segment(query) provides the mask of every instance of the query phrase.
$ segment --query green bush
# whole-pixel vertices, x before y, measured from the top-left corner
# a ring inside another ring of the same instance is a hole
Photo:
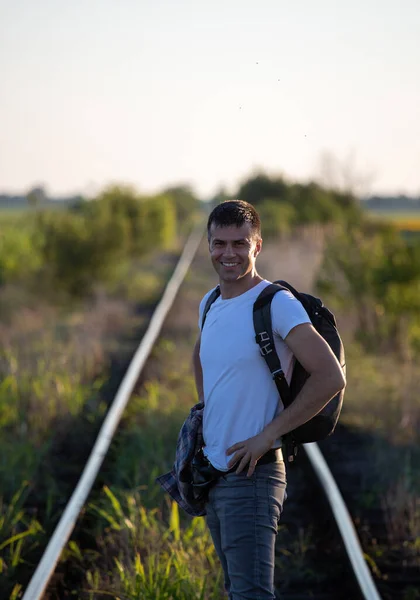
[[[176,231],[176,213],[174,205],[169,196],[160,195],[155,197],[149,198],[142,201],[145,207],[145,215],[146,219],[143,225],[143,231],[144,241],[146,245],[146,251],[158,247],[165,249],[170,248],[173,243]]]
[[[360,221],[361,211],[355,199],[352,195],[324,188],[313,182],[307,184],[289,183],[280,177],[270,177],[264,174],[257,174],[247,180],[240,186],[236,197],[244,200],[256,206],[258,210],[263,212],[264,220],[273,219],[278,225],[284,218],[285,205],[290,207],[294,214],[289,217],[294,224],[327,223],[331,222],[348,221]],[[276,215],[275,205],[280,212],[281,217]],[[268,198],[270,204],[264,209]],[[272,229],[271,223],[267,226]]]
[[[171,187],[164,190],[163,194],[173,202],[175,208],[178,230],[185,232],[189,230],[194,222],[196,216],[201,210],[200,202],[188,186],[174,186],[176,187]]]
[[[291,186],[280,177],[273,178],[261,173],[247,179],[244,183],[242,183],[236,196],[237,197],[258,207],[266,198],[275,199],[278,201],[290,201],[289,192]]]
[[[43,239],[42,252],[47,273],[51,280],[52,285],[68,293],[72,296],[81,297],[90,291],[95,281],[106,279],[112,271],[121,250],[120,246],[123,233],[123,226],[117,218],[113,228],[109,223],[101,220],[89,220],[80,215],[69,213],[43,214],[39,219],[39,225],[43,233]]]
[[[292,205],[285,202],[278,202],[272,199],[266,199],[259,205],[258,210],[261,218],[262,228],[262,238],[274,238],[290,232],[290,231],[296,220],[296,213]]]
[[[382,350],[394,350],[404,358],[418,346],[420,319],[420,244],[409,244],[389,228],[376,228],[370,223],[360,225],[337,228],[327,244],[322,267],[318,279],[317,285],[320,292],[334,299],[336,303],[347,309],[353,309],[358,318],[357,337],[363,344],[365,348],[375,351]]]
[[[296,221],[302,224],[307,224],[319,222],[326,223],[340,220],[342,216],[342,209],[331,193],[312,183],[307,185],[299,184],[294,184],[291,188],[290,192],[291,202],[295,209],[297,217]]]
[[[80,203],[69,212],[57,213],[40,213],[37,218],[37,225],[41,238],[41,253],[43,258],[45,278],[52,288],[66,293],[74,297],[82,297],[91,292],[97,281],[109,281],[114,278],[118,267],[126,258],[140,257],[157,249],[166,249],[173,244],[176,233],[176,217],[175,208],[170,198],[164,195],[146,198],[138,197],[132,189],[125,187],[111,187],[106,190],[95,200]]]
[[[176,233],[176,212],[175,207],[169,196],[165,195],[150,197],[140,197],[130,187],[114,186],[104,191],[97,199],[86,204],[82,209],[87,219],[91,223],[99,222],[110,227],[111,233],[113,224],[118,223],[121,230],[119,245],[125,253],[131,256],[141,256],[157,248],[167,248],[173,243]]]
[[[17,220],[6,224],[2,224],[0,235],[0,285],[23,280],[37,271],[41,265],[42,259],[32,228],[28,223],[21,220]]]

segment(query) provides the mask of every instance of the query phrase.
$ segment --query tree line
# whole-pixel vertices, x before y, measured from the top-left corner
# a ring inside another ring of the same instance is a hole
[[[190,226],[199,208],[199,200],[188,187],[172,187],[155,196],[143,196],[128,186],[114,186],[106,189],[96,198],[90,201],[80,200],[67,209],[55,211],[39,206],[16,216],[3,218],[0,222],[0,285],[8,283],[25,283],[40,288],[45,292],[49,290],[58,290],[71,297],[82,297],[91,292],[96,282],[105,281],[112,277],[121,261],[140,258],[150,252],[172,248],[179,235],[185,233]]]
[[[366,349],[374,351],[395,350],[405,359],[420,351],[420,242],[418,237],[404,239],[392,225],[376,220],[363,209],[358,199],[351,193],[326,188],[316,183],[290,183],[280,177],[272,177],[260,172],[241,183],[235,193],[229,196],[222,191],[213,198],[212,205],[230,197],[243,199],[256,206],[262,217],[264,238],[286,235],[302,226],[321,224],[328,232],[324,261],[318,277],[318,289],[323,298],[354,312],[357,318],[357,337]],[[112,278],[121,261],[139,258],[154,250],[170,248],[180,232],[185,234],[204,205],[187,186],[172,187],[155,196],[142,196],[130,187],[114,186],[103,191],[94,201],[80,201],[64,211],[35,210],[10,226],[0,223],[0,285],[17,281],[32,281],[43,290],[56,289],[74,297],[83,296],[91,292],[96,282]]]
[[[326,188],[314,183],[303,184],[295,183],[290,184],[281,178],[271,178],[264,174],[259,174],[243,182],[235,196],[255,205],[262,216],[263,236],[269,237],[289,232],[300,226],[318,223],[326,226],[327,238],[323,262],[317,280],[317,289],[322,298],[356,315],[356,337],[366,350],[378,353],[391,351],[404,360],[411,359],[420,352],[420,235],[405,239],[392,224],[378,219],[365,211],[358,198],[350,192],[342,192]]]

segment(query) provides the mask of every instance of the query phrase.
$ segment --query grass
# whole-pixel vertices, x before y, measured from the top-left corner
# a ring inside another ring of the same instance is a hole
[[[190,370],[189,352],[191,339],[184,339],[183,344],[175,344],[162,336],[148,365],[149,377],[138,388],[129,404],[101,471],[100,479],[109,482],[92,496],[79,528],[83,531],[89,526],[90,545],[79,546],[77,539],[73,539],[64,552],[58,569],[58,573],[77,572],[81,581],[73,591],[87,598],[161,599],[194,600],[216,600],[222,596],[222,573],[204,519],[193,519],[179,513],[177,504],[171,502],[155,482],[156,476],[168,470],[174,459],[174,451],[179,428],[189,408],[195,401],[194,383]],[[165,380],[161,379],[164,364]]]
[[[112,597],[120,597],[139,600],[153,600],[157,598],[184,600],[220,599],[221,572],[217,572],[215,551],[203,519],[192,519],[187,526],[181,527],[177,503],[171,503],[168,523],[163,520],[157,509],[146,509],[141,495],[137,493],[125,494],[122,502],[107,488],[103,488],[108,501],[105,509],[93,505],[89,507],[102,518],[108,527],[100,540],[101,559],[105,564],[100,569],[88,570],[86,578],[89,591],[89,598],[95,598],[97,594],[106,594]]]
[[[113,393],[116,381],[110,379],[117,361],[126,361],[133,351],[149,314],[151,304],[159,295],[174,261],[174,254],[160,255],[156,254],[130,267],[138,276],[130,278],[124,269],[109,290],[102,287],[92,299],[70,307],[54,306],[45,301],[27,305],[27,290],[8,286],[0,288],[0,303],[8,306],[7,319],[0,322],[0,490],[0,516],[2,520],[0,548],[0,587],[5,597],[21,597],[21,589],[15,585],[24,585],[35,561],[76,482]],[[140,283],[147,268],[149,275],[142,289]],[[139,310],[134,298],[142,302],[145,310]],[[10,520],[10,510],[18,516]],[[150,265],[153,261],[154,271],[150,273]],[[63,460],[63,456],[71,456],[71,460]]]
[[[0,225],[2,226],[16,223],[16,221],[23,221],[23,219],[28,219],[30,213],[28,209],[0,209]]]
[[[35,518],[31,517],[24,511],[23,507],[27,494],[28,486],[25,481],[11,499],[10,503],[7,505],[0,499],[0,575],[6,573],[10,577],[15,575],[20,564],[25,560],[26,554],[31,552],[33,544],[36,544],[38,534],[42,533],[42,528],[39,522]],[[19,589],[14,585],[12,595],[18,593]]]
[[[177,344],[162,336],[147,368],[154,379],[147,379],[131,400],[102,472],[112,487],[112,492],[107,486],[96,504],[89,508],[102,517],[96,537],[101,559],[92,562],[88,570],[86,584],[94,599],[99,592],[131,600],[138,599],[171,598],[179,600],[219,599],[222,594],[222,574],[203,518],[192,519],[179,514],[177,505],[170,502],[155,481],[156,477],[169,469],[174,459],[174,451],[180,426],[187,412],[195,401],[195,389],[190,367],[190,349],[192,338]]]
[[[388,568],[398,559],[401,563],[401,568],[420,569],[420,401],[417,393],[420,383],[420,367],[416,361],[402,362],[392,355],[375,355],[364,352],[358,344],[349,340],[346,344],[348,372],[346,393],[340,423],[363,439],[364,461],[360,466],[358,492],[352,497],[354,516],[359,523],[359,533],[367,556],[374,566],[373,572],[386,581]],[[363,516],[370,512],[381,512],[385,529],[378,541]],[[415,598],[407,588],[407,598]]]
[[[102,492],[96,494],[88,509],[96,524],[94,533],[95,543],[81,553],[84,558],[80,566],[80,573],[88,573],[81,585],[89,598],[172,598],[180,600],[218,599],[223,596],[221,569],[203,519],[192,519],[178,512],[177,505],[171,503],[155,481],[156,476],[168,470],[172,466],[179,428],[187,413],[196,400],[195,386],[191,372],[191,348],[195,337],[196,321],[195,314],[191,312],[190,302],[195,311],[208,280],[204,277],[207,267],[202,268],[197,279],[189,277],[183,286],[175,308],[166,323],[139,385],[130,401],[102,469],[100,479],[107,482]],[[66,573],[68,563],[75,564],[75,552],[64,556],[58,571]]]
[[[420,211],[414,211],[410,212],[406,211],[389,211],[385,210],[383,211],[370,211],[368,213],[371,217],[392,223],[399,231],[416,232],[420,232]]]
[[[420,403],[415,392],[420,385],[420,369],[416,361],[410,362],[401,362],[393,355],[379,355],[365,353],[357,343],[346,343],[346,350],[348,365],[348,382],[345,397],[345,401],[342,419],[345,424],[384,436],[391,442],[395,444],[409,444],[414,446],[420,443],[419,433],[420,421]]]

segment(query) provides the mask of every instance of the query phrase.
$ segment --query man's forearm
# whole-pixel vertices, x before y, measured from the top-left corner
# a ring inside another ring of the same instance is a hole
[[[204,398],[203,377],[202,368],[199,354],[200,348],[199,342],[197,342],[194,348],[193,353],[193,368],[195,383],[199,400],[204,402]]]
[[[283,411],[269,424],[265,427],[264,432],[273,441],[288,433],[309,420],[319,412],[345,385],[345,381],[344,376],[327,376],[319,374],[313,374],[308,378],[299,394],[290,405]]]

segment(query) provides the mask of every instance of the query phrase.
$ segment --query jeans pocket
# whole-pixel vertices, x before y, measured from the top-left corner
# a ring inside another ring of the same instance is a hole
[[[228,473],[222,477],[222,480],[226,482],[229,486],[240,487],[245,487],[254,486],[256,477],[255,473],[250,477],[247,476],[247,468],[238,474],[236,472]]]

